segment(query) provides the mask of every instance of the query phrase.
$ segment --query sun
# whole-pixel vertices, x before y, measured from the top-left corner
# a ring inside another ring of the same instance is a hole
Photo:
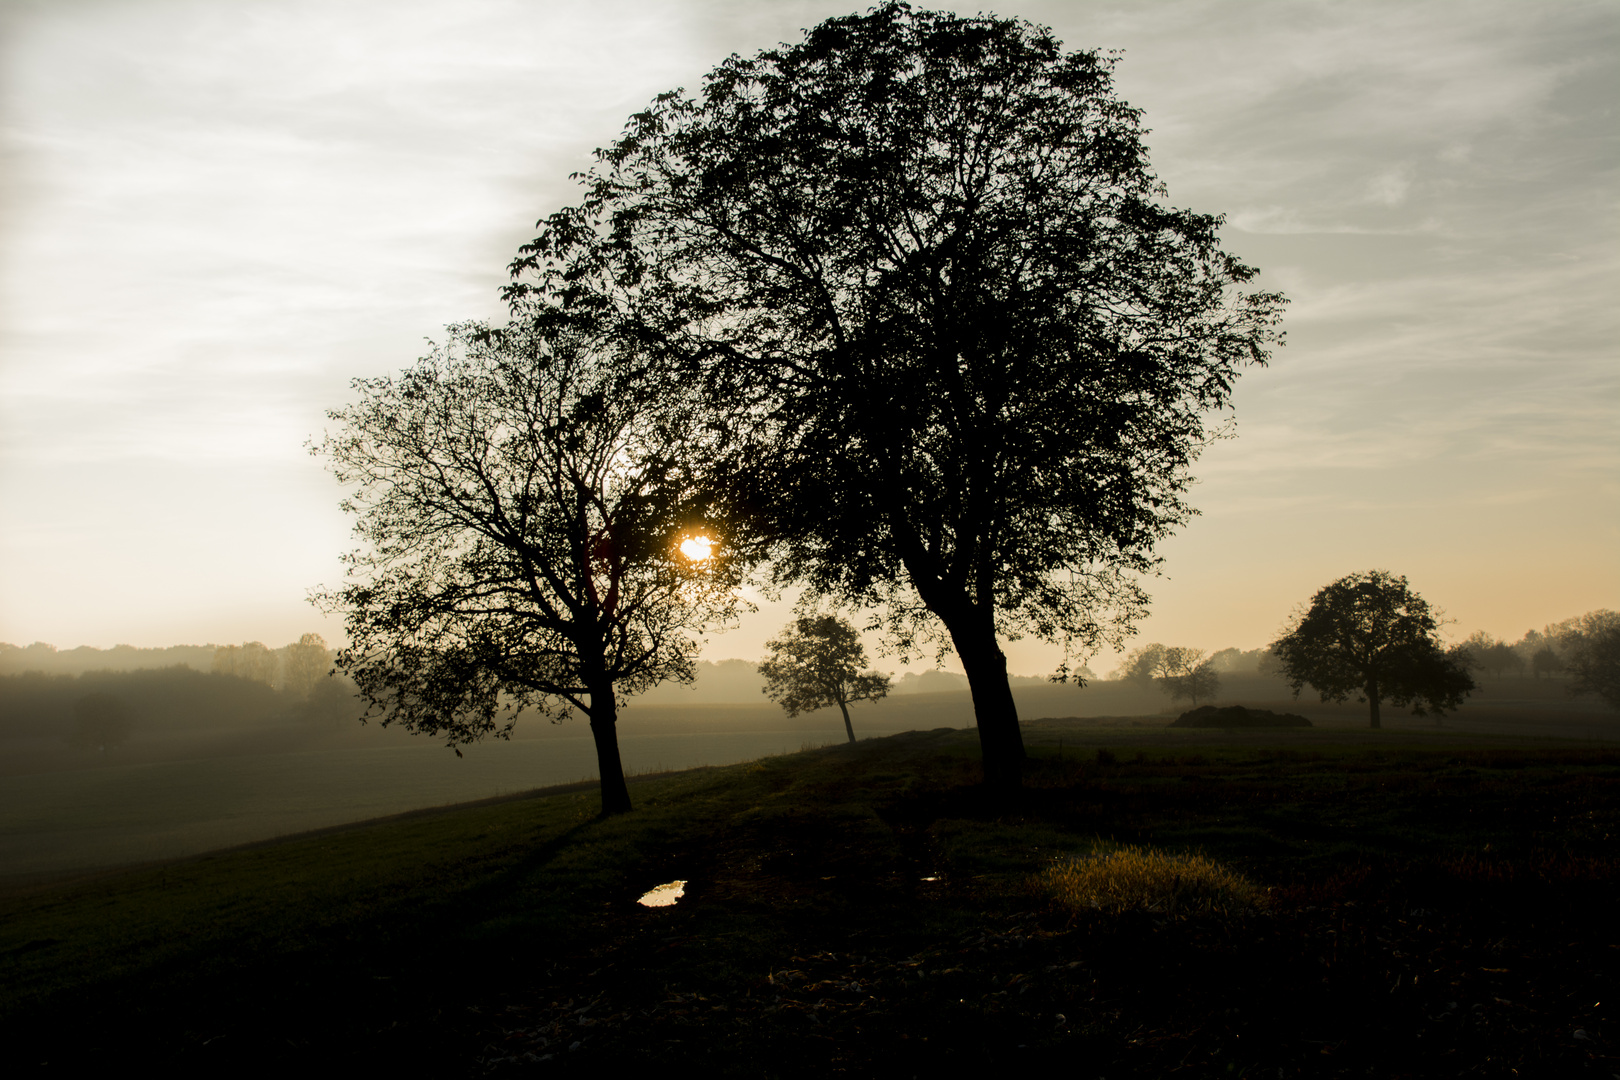
[[[680,550],[685,557],[694,562],[702,562],[707,560],[712,556],[713,541],[707,536],[694,536],[688,538],[681,543]]]

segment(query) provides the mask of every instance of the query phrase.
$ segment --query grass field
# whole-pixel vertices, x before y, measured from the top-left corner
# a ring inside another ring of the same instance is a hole
[[[141,731],[131,743],[101,754],[72,749],[63,738],[0,741],[0,890],[81,872],[178,857],[381,816],[510,794],[596,776],[595,748],[580,722],[553,726],[535,718],[521,724],[512,742],[493,740],[467,747],[461,759],[431,740],[359,724],[247,726],[222,716],[214,726],[181,732]],[[844,733],[835,709],[789,719],[763,698],[758,704],[679,705],[632,703],[620,723],[624,765],[632,774],[736,762],[841,741]],[[1456,732],[1581,740],[1620,738],[1620,719],[1546,681],[1507,679],[1444,723],[1393,713],[1386,723],[1404,738],[1445,738]],[[1088,686],[1020,685],[1015,692],[1023,717],[1118,711],[1144,725],[1162,727],[1176,711],[1162,694],[1109,682]],[[972,726],[971,700],[965,692],[899,695],[854,709],[855,728],[862,737],[946,726]],[[1232,678],[1229,690],[1254,702],[1304,713],[1323,727],[1355,737],[1365,728],[1364,706],[1269,700],[1278,683]],[[1131,725],[1094,716],[1069,726],[1080,731]]]
[[[12,776],[0,781],[0,888],[75,872],[178,857],[289,834],[419,809],[465,802],[596,777],[595,747],[589,736],[573,735],[470,747],[461,760],[432,742],[164,761]],[[775,731],[644,734],[625,739],[624,764],[633,774],[739,761],[827,742],[824,730],[778,727]]]
[[[344,1068],[456,1076],[682,1066],[723,1076],[959,1073],[964,1067],[1035,1068],[1085,1076],[1607,1076],[1620,1071],[1607,1023],[1620,957],[1613,838],[1620,823],[1620,748],[1462,733],[1328,729],[1249,737],[1137,727],[1126,721],[1033,723],[1027,791],[999,800],[979,789],[973,733],[939,729],[633,782],[636,813],[601,821],[589,786],[412,816],[24,892],[0,899],[0,1005],[12,1064],[83,1070],[144,1059],[184,1071]],[[1141,902],[1090,906],[1050,887],[1049,867],[1122,848],[1198,857],[1254,886],[1259,906],[1173,910],[1145,886]],[[634,903],[643,890],[676,878],[689,882],[678,905],[650,910]]]

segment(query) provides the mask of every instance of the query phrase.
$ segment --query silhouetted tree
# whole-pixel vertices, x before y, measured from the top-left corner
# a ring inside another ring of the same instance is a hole
[[[1186,698],[1196,707],[1200,698],[1209,699],[1218,691],[1220,682],[1219,675],[1203,650],[1187,647],[1171,647],[1163,649],[1158,666],[1158,682],[1174,702]]]
[[[1480,670],[1494,677],[1509,671],[1515,672],[1522,671],[1525,661],[1511,645],[1495,639],[1486,631],[1477,631],[1455,648],[1456,655],[1468,668]]]
[[[302,634],[298,642],[285,647],[282,651],[283,686],[287,693],[302,701],[307,701],[320,681],[328,676],[332,667],[331,654],[323,637],[315,632]]]
[[[1532,654],[1531,665],[1533,676],[1538,679],[1558,674],[1564,670],[1563,661],[1551,647],[1543,646]]]
[[[626,364],[602,364],[589,331],[559,324],[545,333],[497,332],[470,324],[451,328],[448,342],[398,377],[355,380],[356,403],[328,414],[340,427],[315,448],[352,493],[345,503],[366,546],[346,557],[350,583],[317,599],[345,615],[349,643],[336,658],[380,722],[444,738],[451,747],[491,734],[506,738],[524,708],[556,716],[574,708],[589,718],[598,754],[604,815],[631,809],[617,745],[618,698],[668,679],[691,681],[698,632],[734,614],[740,563],[710,513],[691,463],[700,455],[674,387],[637,379]],[[700,535],[719,541],[705,560],[683,555],[681,542]]]
[[[778,571],[821,595],[886,611],[891,644],[910,649],[921,638],[949,639],[971,683],[987,783],[1017,785],[1025,755],[999,637],[1029,634],[1084,652],[1125,637],[1148,602],[1135,577],[1156,568],[1155,543],[1188,519],[1189,466],[1207,440],[1206,412],[1226,406],[1241,366],[1266,360],[1283,302],[1278,294],[1239,291],[1257,272],[1219,249],[1220,218],[1172,208],[1149,166],[1140,115],[1113,93],[1110,56],[1064,52],[1048,30],[1019,20],[918,11],[888,3],[865,15],[831,19],[809,31],[802,43],[722,62],[696,97],[675,91],[656,98],[586,176],[583,203],[551,216],[513,265],[513,312],[556,304],[617,317],[619,332],[701,379],[738,438],[732,477],[776,528]]]
[[[1567,644],[1567,668],[1572,677],[1570,688],[1574,694],[1595,694],[1612,708],[1620,709],[1620,614],[1607,609],[1590,612],[1576,620],[1563,639]]]
[[[260,642],[251,641],[239,646],[229,645],[218,648],[215,653],[211,669],[216,673],[230,675],[271,686],[275,684],[279,672],[280,660],[276,653]]]
[[[856,742],[848,707],[850,703],[860,700],[877,701],[886,696],[892,684],[889,676],[876,671],[861,672],[866,663],[864,649],[852,624],[833,615],[799,617],[776,638],[767,642],[768,654],[758,667],[767,682],[762,692],[779,703],[790,717],[836,704],[842,712],[849,743]]]
[[[1295,614],[1283,635],[1271,646],[1296,697],[1306,683],[1319,692],[1321,700],[1344,701],[1352,694],[1369,703],[1371,728],[1381,728],[1380,707],[1384,699],[1401,706],[1412,705],[1416,715],[1455,709],[1475,686],[1464,665],[1444,651],[1438,637],[1439,620],[1427,602],[1409,588],[1406,578],[1376,570],[1343,577],[1318,591],[1304,610]]]
[[[1210,657],[1211,666],[1218,672],[1235,674],[1240,673],[1258,674],[1262,663],[1268,654],[1266,649],[1241,650],[1232,646],[1218,651]]]
[[[1133,683],[1143,689],[1150,689],[1159,675],[1166,648],[1160,643],[1152,643],[1130,650],[1121,666],[1113,673],[1117,680]]]

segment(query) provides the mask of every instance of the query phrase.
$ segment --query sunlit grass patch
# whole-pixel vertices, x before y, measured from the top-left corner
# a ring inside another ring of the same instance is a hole
[[[1147,848],[1126,846],[1107,852],[1056,861],[1040,875],[1041,888],[1071,911],[1096,910],[1113,913],[1131,910],[1143,910],[1167,914],[1235,913],[1260,907],[1265,903],[1265,892],[1237,872],[1202,855],[1175,854]]]

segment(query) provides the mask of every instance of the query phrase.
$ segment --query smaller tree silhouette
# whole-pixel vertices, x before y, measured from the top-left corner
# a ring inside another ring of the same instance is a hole
[[[1464,664],[1441,648],[1438,635],[1439,619],[1428,603],[1409,588],[1406,578],[1378,570],[1343,577],[1318,590],[1307,607],[1292,618],[1283,635],[1271,646],[1296,697],[1306,683],[1318,692],[1322,700],[1344,701],[1352,694],[1369,703],[1371,728],[1381,728],[1380,709],[1382,701],[1411,706],[1417,715],[1456,708],[1475,686]]]
[[[1598,610],[1580,617],[1566,637],[1569,655],[1567,667],[1572,676],[1571,692],[1575,694],[1596,694],[1612,708],[1620,709],[1620,614],[1607,610]]]
[[[1477,631],[1453,650],[1454,655],[1468,668],[1480,670],[1494,677],[1507,673],[1516,673],[1524,669],[1524,660],[1510,644],[1494,639],[1487,631]]]
[[[1151,643],[1130,651],[1121,665],[1114,674],[1115,679],[1135,684],[1144,689],[1150,689],[1159,675],[1165,657],[1166,647],[1160,643]]]
[[[213,659],[212,669],[215,673],[229,675],[263,683],[272,686],[276,683],[280,665],[280,657],[261,642],[251,641],[240,645],[226,645],[217,649]]]
[[[332,656],[323,637],[317,633],[307,633],[302,635],[299,641],[283,648],[283,689],[300,702],[308,701],[319,683],[332,672]]]
[[[782,706],[789,717],[837,704],[842,713],[849,742],[856,742],[848,709],[849,703],[860,700],[876,701],[886,696],[892,683],[889,676],[875,671],[861,672],[866,663],[864,649],[852,624],[835,616],[801,616],[776,638],[766,643],[770,652],[758,667],[768,682],[762,692]]]
[[[1162,651],[1158,665],[1158,680],[1161,688],[1170,695],[1172,702],[1188,697],[1195,708],[1201,698],[1208,700],[1219,690],[1220,678],[1211,660],[1207,658],[1204,650],[1187,647],[1168,647]]]

